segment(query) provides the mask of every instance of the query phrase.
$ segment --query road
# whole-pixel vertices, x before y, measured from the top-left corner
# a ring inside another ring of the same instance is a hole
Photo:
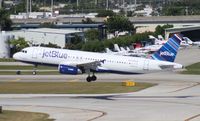
[[[170,24],[177,23],[182,23],[182,24],[186,23],[190,23],[190,24],[194,23],[198,24],[200,21],[200,16],[153,16],[151,17],[129,17],[129,20],[134,24],[167,24],[172,23]],[[82,20],[86,18],[83,17],[56,17],[58,18],[54,18],[48,19],[50,18],[31,19],[12,19],[12,20],[14,24],[25,23],[41,23],[50,22],[67,23],[82,23]],[[90,18],[97,23],[102,23],[104,22],[106,18],[104,17],[98,17],[94,18]]]

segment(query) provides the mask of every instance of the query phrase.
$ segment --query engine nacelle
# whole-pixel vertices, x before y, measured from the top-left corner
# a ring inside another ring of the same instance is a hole
[[[61,74],[70,74],[77,75],[75,74],[80,74],[83,72],[78,68],[73,66],[63,65],[65,64],[60,64],[58,68],[58,69]]]

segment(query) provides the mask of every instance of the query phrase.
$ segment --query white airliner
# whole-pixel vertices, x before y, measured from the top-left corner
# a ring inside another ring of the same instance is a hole
[[[168,42],[163,45],[159,50],[152,55],[150,59],[141,58],[137,57],[131,57],[115,55],[111,55],[104,53],[87,52],[74,50],[60,49],[51,48],[43,47],[30,47],[24,48],[21,52],[17,52],[13,57],[16,60],[36,65],[43,64],[47,65],[58,66],[58,69],[60,73],[65,74],[77,74],[88,73],[88,77],[85,79],[89,82],[94,81],[98,78],[94,75],[95,72],[109,72],[113,73],[132,74],[138,74],[154,72],[159,72],[163,70],[168,70],[179,69],[183,67],[181,64],[175,63],[174,62],[179,46],[180,46],[181,38],[179,35],[175,35],[171,38],[170,38]],[[90,76],[91,71],[93,74],[91,75]]]
[[[183,37],[184,41],[186,41],[188,44],[193,45],[200,45],[200,41],[195,41],[194,43],[191,39],[187,37]]]

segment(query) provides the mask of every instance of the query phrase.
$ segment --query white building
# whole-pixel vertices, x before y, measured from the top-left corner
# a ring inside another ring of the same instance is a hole
[[[10,19],[28,19],[26,18],[33,19],[48,18],[52,18],[53,16],[51,12],[33,12],[29,13],[28,14],[26,13],[18,13],[18,15],[10,15]]]
[[[141,10],[133,12],[137,15],[146,16],[152,16],[151,13],[152,15],[153,9],[151,6],[148,5],[147,4],[143,10]]]
[[[33,44],[39,45],[43,43],[44,44],[50,44],[48,43],[56,44],[61,47],[65,47],[65,44],[71,42],[71,39],[77,35],[81,37],[84,41],[84,33],[80,31],[75,30],[63,29],[56,29],[44,28],[40,28],[38,29],[28,29],[24,30],[12,31],[9,33],[12,35],[14,35],[15,39],[21,37],[25,38],[26,41],[28,41]]]

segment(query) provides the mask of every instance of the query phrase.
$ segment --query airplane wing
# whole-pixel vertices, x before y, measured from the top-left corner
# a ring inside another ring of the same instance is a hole
[[[89,69],[96,70],[98,66],[101,66],[102,62],[103,64],[105,60],[100,60],[102,61],[94,61],[80,62],[68,62],[70,61],[61,63],[59,64],[63,64],[66,65],[80,68],[84,68],[86,70],[91,70]]]
[[[101,63],[105,62],[103,61],[90,61],[92,62],[81,63],[77,64],[77,67],[82,67],[87,70],[88,69],[96,70],[98,66],[101,66]]]

